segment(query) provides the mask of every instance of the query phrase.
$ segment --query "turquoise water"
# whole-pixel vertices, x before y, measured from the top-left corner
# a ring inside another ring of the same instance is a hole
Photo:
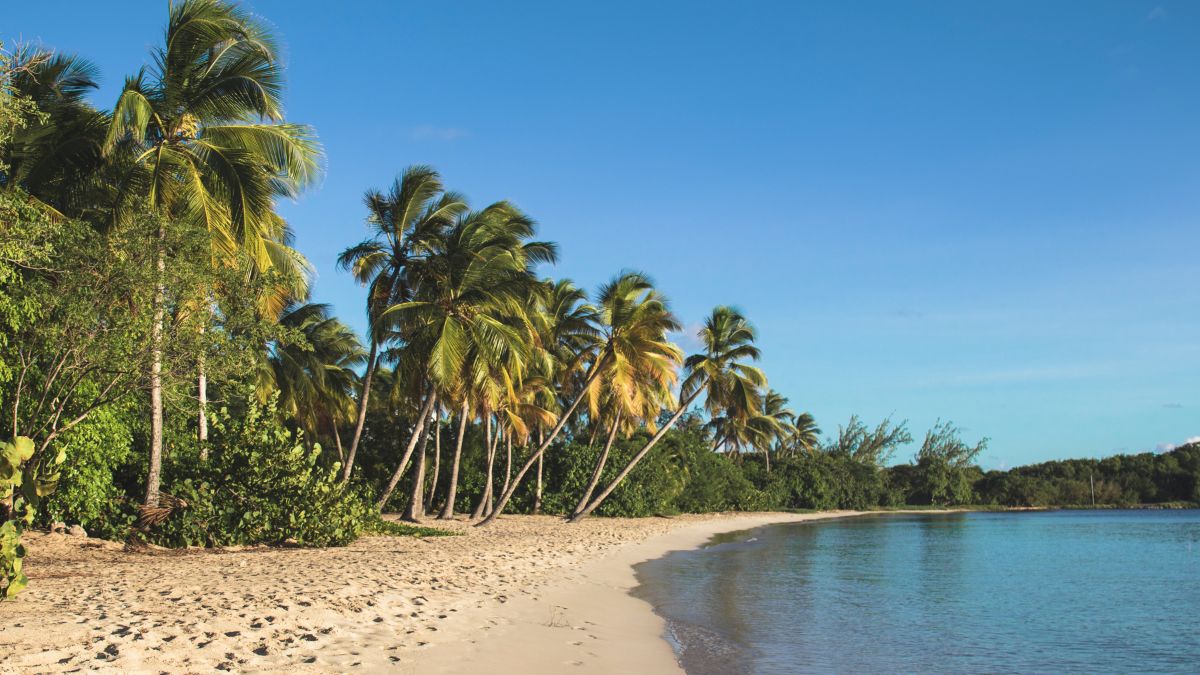
[[[674,553],[638,566],[639,591],[668,620],[668,633],[688,674],[843,672],[848,673],[939,672],[954,673],[1173,673],[1200,673],[1200,511],[1144,511],[1138,510],[872,516],[771,526],[720,537],[701,550]]]

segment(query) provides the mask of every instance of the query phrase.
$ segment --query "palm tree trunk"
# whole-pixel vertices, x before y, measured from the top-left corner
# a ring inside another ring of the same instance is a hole
[[[403,456],[380,497],[376,503],[376,508],[382,511],[402,476],[421,436],[437,395],[431,390],[426,396],[425,401],[417,418],[414,422],[414,427]]]
[[[583,398],[588,388],[599,374],[601,370],[598,359],[593,365],[592,371],[585,380],[581,387],[580,392],[568,408],[561,416],[549,435],[541,444],[537,451],[524,463],[507,490],[503,494],[495,508],[489,516],[475,526],[482,526],[487,525],[494,521],[503,510],[529,470],[542,456],[567,423]]]
[[[701,386],[687,398],[683,401],[677,411],[630,461],[607,487],[586,506],[570,518],[570,522],[574,523],[578,522],[594,511],[628,475],[641,460],[674,425],[682,416],[700,392]]]
[[[461,455],[466,428],[468,420],[468,402],[464,400],[460,414],[456,437],[455,448],[453,455],[447,490],[447,498],[439,515],[439,519],[454,519],[458,477],[459,479]]]
[[[435,450],[433,468],[429,489],[426,500],[425,507],[425,512],[431,512],[433,508],[433,503],[438,483],[440,467],[441,449],[440,439],[441,435],[441,423],[440,408],[435,409],[434,431],[435,437]]]
[[[591,499],[595,489],[599,482],[601,477],[612,445],[616,436],[621,417],[621,411],[618,409],[605,445],[598,459],[588,485],[584,493],[572,512],[572,516],[581,512]]]
[[[345,459],[344,450],[337,423],[335,422],[331,422],[332,432],[335,442],[336,449],[338,454],[339,461],[344,463]]]
[[[200,458],[205,461],[208,456],[208,449],[205,444],[208,439],[207,406],[208,401],[207,392],[206,356],[201,352],[198,359],[198,425],[197,438],[201,445],[200,450]],[[207,329],[202,325],[200,329],[202,335]]]
[[[485,437],[486,469],[486,478],[485,485],[477,505],[471,516],[472,519],[476,519],[487,514],[486,508],[491,497],[493,478],[494,448],[492,429],[492,417],[488,415],[485,421],[486,428]]]
[[[766,473],[770,473],[771,468],[770,463],[770,453],[769,448],[765,447],[763,449],[765,464],[765,469]]]
[[[432,430],[427,426],[422,435],[417,456],[410,501],[403,516],[404,520],[418,522],[424,515],[424,491],[426,458],[425,456],[429,438]],[[436,393],[430,395],[434,399],[436,407]],[[426,415],[431,418],[434,413],[431,412]]]
[[[438,518],[445,520],[452,520],[454,516],[457,485],[459,475],[461,454],[468,416],[468,402],[464,400],[460,414],[460,419],[456,441],[456,446],[452,461],[447,500]]]
[[[207,392],[206,347],[205,338],[208,328],[208,324],[202,322],[199,328],[201,339],[200,350],[198,358],[198,423],[197,438],[201,445],[200,450],[200,460],[207,460],[209,450],[206,444],[209,435],[208,431],[207,410],[208,399]],[[206,295],[209,314],[209,322],[215,325],[217,309],[215,297],[211,291]]]
[[[511,481],[512,460],[513,456],[512,451],[512,446],[511,433],[505,435],[506,451],[505,476],[502,492],[507,491]]]
[[[537,462],[537,472],[535,498],[533,508],[533,514],[536,515],[540,514],[541,510],[543,494],[543,461],[544,457],[539,456]],[[543,438],[543,434],[539,427],[539,445]]]
[[[158,507],[163,443],[163,412],[162,379],[163,349],[165,322],[165,296],[166,238],[165,223],[160,221],[158,232],[158,247],[156,258],[157,277],[153,302],[154,320],[151,339],[151,370],[150,374],[151,398],[151,443],[144,505],[148,507]]]
[[[360,441],[366,417],[370,388],[378,354],[378,345],[372,336],[366,370],[364,374],[362,390],[360,397],[358,414],[355,428],[350,447],[343,471],[342,479],[343,483],[349,480],[354,463],[358,446]]]

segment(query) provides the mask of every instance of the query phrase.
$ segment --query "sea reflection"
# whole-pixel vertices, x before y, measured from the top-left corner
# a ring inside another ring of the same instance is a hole
[[[887,515],[775,526],[723,537],[705,550],[677,553],[639,566],[640,593],[666,617],[681,644],[681,661],[689,673],[906,672],[1196,672],[1200,654],[1200,512],[1090,512]]]

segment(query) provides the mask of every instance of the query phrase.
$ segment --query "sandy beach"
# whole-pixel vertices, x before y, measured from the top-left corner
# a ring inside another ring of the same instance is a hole
[[[636,519],[592,519],[573,526],[553,517],[515,516],[502,518],[491,528],[473,528],[465,521],[444,524],[462,536],[433,538],[367,537],[346,548],[128,552],[118,543],[46,533],[27,534],[30,587],[17,601],[0,605],[0,672],[180,672],[235,671],[451,673],[471,671],[541,673],[680,672],[662,634],[664,625],[645,602],[627,594],[636,583],[631,565],[676,550],[698,546],[714,534],[772,523],[853,515],[851,511],[814,514],[722,514]]]

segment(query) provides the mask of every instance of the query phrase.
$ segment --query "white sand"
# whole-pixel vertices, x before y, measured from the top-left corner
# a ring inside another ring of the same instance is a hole
[[[368,537],[346,548],[130,553],[115,543],[51,534],[27,534],[29,587],[15,602],[0,603],[0,673],[95,671],[120,672],[209,672],[215,668],[248,672],[563,673],[680,672],[663,634],[664,625],[645,602],[626,593],[636,584],[631,564],[702,544],[713,534],[771,523],[851,515],[853,511],[817,514],[726,514],[637,519],[591,519],[575,526],[553,517],[507,516],[488,528],[471,528],[463,521],[448,524],[465,536],[433,538]]]

